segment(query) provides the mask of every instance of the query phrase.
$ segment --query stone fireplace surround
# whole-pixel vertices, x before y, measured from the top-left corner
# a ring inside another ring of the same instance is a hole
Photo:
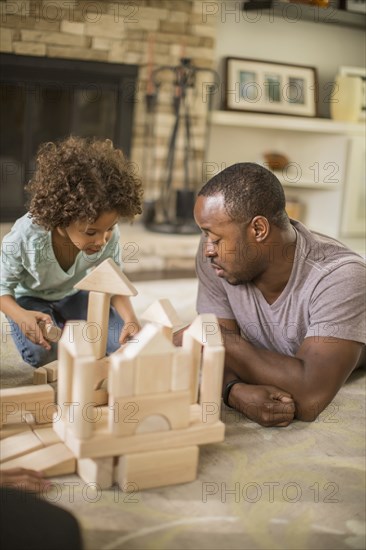
[[[133,118],[130,160],[135,163],[144,180],[146,198],[155,198],[158,192],[164,166],[169,138],[174,119],[171,107],[172,79],[168,73],[166,82],[160,87],[158,109],[155,116],[154,157],[154,171],[147,174],[143,164],[147,154],[144,138],[146,120],[145,101],[148,73],[162,65],[177,65],[181,57],[190,57],[194,66],[213,68],[215,37],[214,17],[204,17],[204,3],[200,0],[137,0],[124,2],[69,0],[9,0],[1,3],[1,34],[0,51],[16,55],[92,61],[114,64],[138,65],[138,71]],[[199,162],[203,160],[205,143],[207,100],[203,95],[205,75],[197,82],[192,119],[194,150],[195,157]],[[178,137],[174,182],[175,187],[179,188],[183,180],[183,153],[182,140]]]

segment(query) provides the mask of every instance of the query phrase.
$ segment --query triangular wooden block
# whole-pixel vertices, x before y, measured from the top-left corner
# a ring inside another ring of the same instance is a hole
[[[160,299],[153,302],[145,311],[141,316],[142,319],[152,322],[161,324],[165,327],[174,327],[179,326],[183,324],[176,311],[168,299]]]
[[[203,314],[196,317],[186,332],[192,336],[195,340],[203,345],[214,346],[222,346],[222,339],[221,332],[219,324],[217,317],[213,314]]]
[[[94,269],[85,277],[75,285],[75,288],[83,290],[100,292],[115,295],[135,296],[138,292],[121,270],[120,270],[112,259],[107,259]]]
[[[151,324],[146,324],[136,337],[137,341],[131,341],[126,347],[123,352],[126,358],[132,359],[138,356],[144,356],[156,354],[173,353],[176,351],[176,347],[163,335],[160,328]]]

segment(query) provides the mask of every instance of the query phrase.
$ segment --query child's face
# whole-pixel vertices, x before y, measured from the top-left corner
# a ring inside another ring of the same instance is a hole
[[[68,237],[75,247],[90,255],[100,251],[107,243],[110,239],[114,228],[118,220],[118,216],[115,211],[111,211],[102,214],[95,222],[91,223],[84,221],[76,221],[72,223],[64,230]]]

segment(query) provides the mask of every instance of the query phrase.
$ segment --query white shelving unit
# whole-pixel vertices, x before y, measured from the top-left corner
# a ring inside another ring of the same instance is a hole
[[[285,154],[291,161],[287,169],[277,174],[284,188],[287,199],[297,199],[303,206],[303,222],[312,229],[336,237],[340,237],[342,223],[342,205],[344,189],[346,185],[349,168],[347,161],[352,140],[362,144],[365,129],[363,124],[351,124],[325,119],[262,114],[228,111],[214,111],[211,115],[211,127],[209,143],[203,176],[204,182],[229,165],[239,162],[264,162],[263,153],[272,152]]]

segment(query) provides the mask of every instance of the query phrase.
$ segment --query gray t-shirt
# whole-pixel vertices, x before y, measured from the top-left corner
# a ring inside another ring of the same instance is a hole
[[[219,318],[236,320],[240,328],[242,337],[249,341],[255,346],[287,355],[294,356],[305,338],[310,337],[346,339],[366,343],[365,289],[366,275],[366,265],[361,257],[336,240],[318,233],[311,232],[299,222],[291,221],[297,233],[296,251],[291,276],[284,290],[275,302],[270,305],[253,283],[234,286],[217,276],[210,264],[210,260],[203,255],[202,241],[196,259],[196,268],[199,281],[197,304],[198,313],[213,313]]]

